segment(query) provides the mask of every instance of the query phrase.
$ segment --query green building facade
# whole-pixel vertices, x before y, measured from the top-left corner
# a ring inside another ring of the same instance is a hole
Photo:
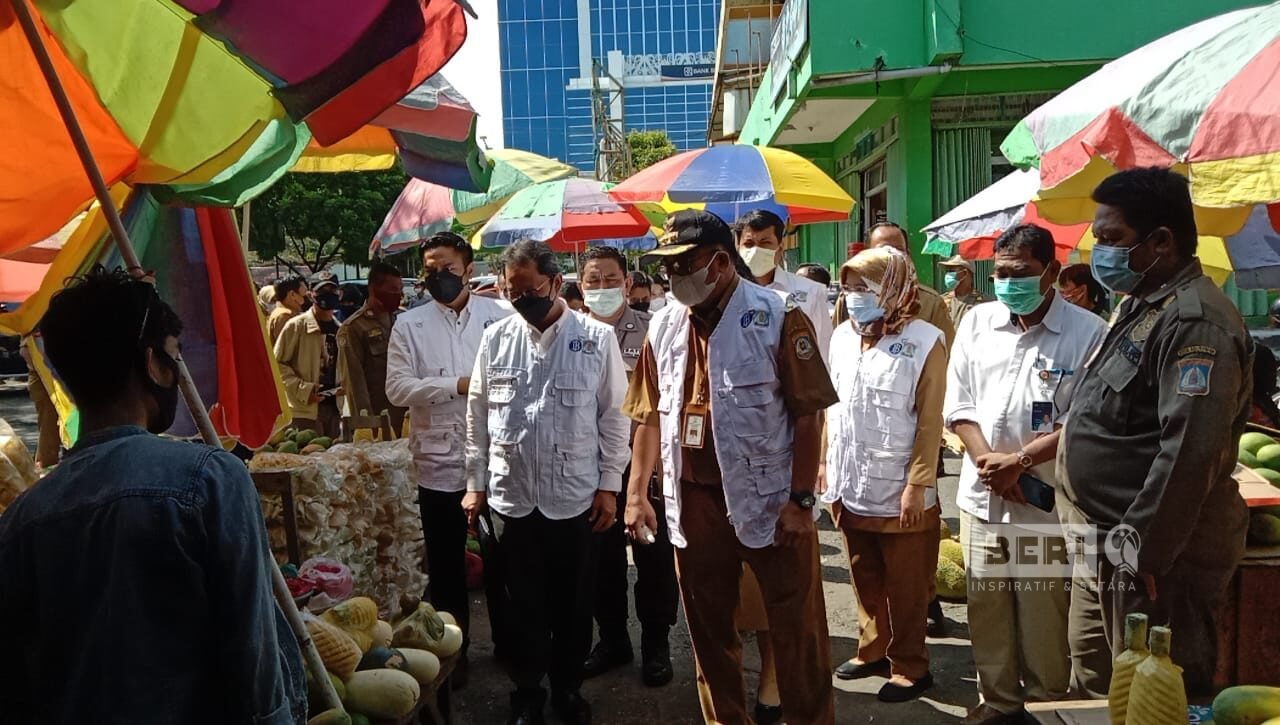
[[[908,229],[922,282],[933,284],[936,259],[921,254],[923,226],[1013,169],[998,151],[1005,134],[1031,110],[1108,61],[1172,31],[1216,14],[1257,3],[1222,0],[1048,0],[1033,2],[1004,0],[785,0],[773,26],[768,66],[751,90],[750,106],[737,126],[736,141],[788,148],[816,162],[858,201],[849,222],[802,227],[793,260],[839,266],[874,222],[889,219]]]

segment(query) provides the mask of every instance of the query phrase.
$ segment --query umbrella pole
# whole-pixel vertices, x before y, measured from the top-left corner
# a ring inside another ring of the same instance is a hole
[[[142,276],[141,264],[84,134],[25,0],[10,0],[17,18],[38,62],[77,153],[103,211],[121,256],[131,274]],[[299,614],[280,569],[273,566],[273,592],[293,631],[311,672],[324,672],[324,667],[308,631]],[[179,386],[204,441],[210,445],[221,447],[220,441],[184,361],[178,356]],[[317,677],[326,709],[341,709],[342,705],[328,677]]]

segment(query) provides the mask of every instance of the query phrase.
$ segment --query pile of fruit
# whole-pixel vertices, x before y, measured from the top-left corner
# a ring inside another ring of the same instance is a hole
[[[333,438],[322,436],[311,430],[304,430],[286,429],[278,432],[269,440],[267,444],[256,452],[261,453],[278,453],[308,455],[325,451],[333,445]]]
[[[1280,725],[1280,688],[1263,686],[1245,685],[1228,688],[1219,693],[1213,702],[1211,725]]]
[[[962,602],[967,599],[967,586],[963,548],[959,542],[951,537],[949,526],[943,521],[940,534],[939,553],[935,581],[937,596],[945,601]]]
[[[1262,433],[1250,431],[1241,436],[1238,451],[1238,462],[1269,482],[1274,486],[1280,487],[1280,442]],[[1280,506],[1251,507],[1248,534],[1249,543],[1262,546],[1280,545]]]
[[[366,597],[356,597],[336,605],[318,617],[305,615],[307,626],[331,682],[354,725],[375,721],[400,719],[412,713],[423,691],[434,683],[441,671],[441,660],[456,654],[462,646],[463,634],[452,616],[443,612],[437,613],[429,604],[421,603],[415,611],[395,625],[378,618],[378,604]],[[309,701],[315,710],[322,700],[315,676],[308,671]]]

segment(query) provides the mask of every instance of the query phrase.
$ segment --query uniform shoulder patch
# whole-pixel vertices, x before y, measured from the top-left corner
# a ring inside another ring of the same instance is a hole
[[[815,353],[816,349],[813,338],[809,335],[805,334],[798,337],[794,340],[794,351],[797,358],[803,361],[811,360]]]
[[[808,292],[806,291],[798,290],[791,293],[791,297],[795,302],[802,303],[806,302],[808,299]]]
[[[1203,396],[1208,395],[1210,388],[1210,378],[1214,360],[1205,358],[1189,357],[1177,361],[1178,375],[1177,394],[1191,396]]]
[[[1217,352],[1215,348],[1211,346],[1199,345],[1193,345],[1179,349],[1176,354],[1176,358],[1184,358],[1190,356],[1211,357],[1215,357]]]

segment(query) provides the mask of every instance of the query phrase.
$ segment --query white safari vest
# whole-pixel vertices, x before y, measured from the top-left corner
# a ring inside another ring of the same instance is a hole
[[[782,295],[741,279],[709,340],[710,422],[729,518],[739,540],[748,547],[762,548],[772,543],[780,510],[790,498],[794,427],[784,404],[777,369],[777,357],[787,304]],[[658,367],[663,488],[671,542],[682,549],[687,543],[681,528],[681,468],[680,441],[685,373],[689,358],[689,308],[671,300],[655,315],[650,328],[650,340]]]
[[[845,509],[863,516],[898,517],[917,429],[916,388],[928,354],[942,338],[942,331],[928,323],[918,319],[910,321],[901,334],[882,337],[873,348],[861,351],[861,338],[848,323],[842,324],[833,335],[831,346],[831,374],[839,401],[827,410],[827,490],[822,498],[825,503],[841,502]],[[926,490],[925,507],[929,508],[937,504],[936,488]]]
[[[600,484],[601,475],[597,396],[609,354],[617,344],[610,327],[584,316],[565,312],[564,322],[545,357],[536,354],[524,320],[515,314],[490,327],[480,345],[487,346],[487,426],[489,437],[489,493],[500,511],[502,502],[516,509],[528,504],[553,519],[566,519],[587,511]]]

